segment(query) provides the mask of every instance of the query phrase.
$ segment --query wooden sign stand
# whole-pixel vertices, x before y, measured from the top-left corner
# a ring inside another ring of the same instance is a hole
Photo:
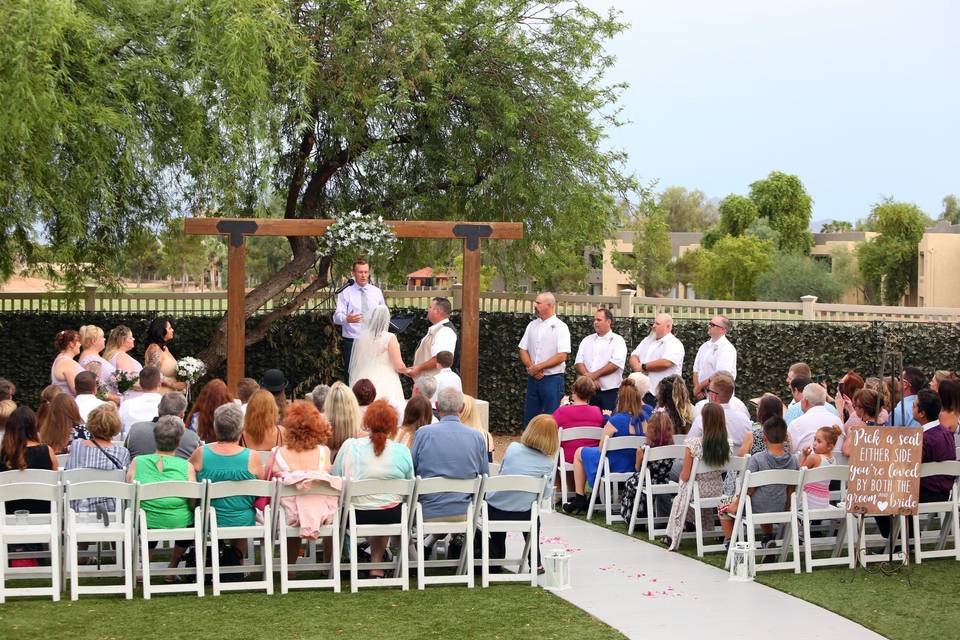
[[[249,219],[226,218],[191,218],[185,220],[185,233],[195,235],[228,235],[227,385],[235,392],[238,381],[244,376],[245,320],[244,319],[246,236],[321,236],[336,220],[326,219]],[[398,238],[462,239],[464,249],[463,272],[463,304],[461,313],[461,377],[464,392],[476,396],[478,380],[480,266],[481,262],[481,239],[519,239],[523,237],[522,223],[500,222],[482,223],[426,221],[386,221]]]

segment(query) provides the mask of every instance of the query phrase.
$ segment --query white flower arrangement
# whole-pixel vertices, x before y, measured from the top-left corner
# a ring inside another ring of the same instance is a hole
[[[191,385],[201,378],[206,372],[206,367],[204,363],[195,357],[182,357],[178,362],[176,372],[176,378]]]
[[[375,218],[364,215],[360,212],[355,210],[347,213],[335,221],[318,240],[318,245],[321,255],[328,255],[340,258],[340,254],[347,253],[368,256],[374,256],[388,260],[396,254],[399,248],[397,239],[390,226],[386,224],[381,216]]]
[[[139,375],[131,373],[118,369],[112,375],[109,382],[118,390],[121,395],[133,388],[138,381]]]

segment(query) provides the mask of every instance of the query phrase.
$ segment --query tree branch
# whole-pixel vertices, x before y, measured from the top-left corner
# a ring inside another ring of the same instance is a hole
[[[324,257],[321,261],[318,271],[324,276],[319,276],[302,290],[291,300],[262,317],[255,327],[245,334],[245,346],[253,345],[263,339],[268,332],[272,323],[281,318],[289,316],[305,304],[314,293],[328,284],[326,274],[329,270],[330,257]]]
[[[315,134],[311,129],[304,133],[300,146],[297,159],[288,190],[285,212],[285,218],[294,218],[296,213],[296,205],[299,198],[299,193],[303,183],[306,165],[316,140]]]

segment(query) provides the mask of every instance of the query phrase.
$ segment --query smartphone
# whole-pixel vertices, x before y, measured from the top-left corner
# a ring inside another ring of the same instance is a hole
[[[816,374],[815,378],[815,382],[819,384],[823,384],[826,382],[827,378],[826,374]]]

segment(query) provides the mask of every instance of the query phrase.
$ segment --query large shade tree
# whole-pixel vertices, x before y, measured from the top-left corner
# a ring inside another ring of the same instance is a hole
[[[508,246],[509,263],[536,273],[545,250],[557,264],[569,264],[585,246],[599,246],[616,218],[616,202],[636,186],[620,169],[623,154],[603,148],[604,128],[618,123],[616,100],[621,87],[604,85],[601,75],[611,63],[602,44],[624,27],[615,16],[600,16],[576,2],[477,0],[113,0],[36,0],[7,5],[0,49],[0,275],[9,272],[16,257],[32,258],[39,243],[52,243],[73,268],[67,279],[75,284],[90,278],[108,283],[117,271],[110,259],[138,227],[158,228],[170,214],[261,215],[274,195],[281,197],[283,218],[330,218],[350,209],[394,219],[524,220],[525,238]],[[318,255],[314,238],[290,237],[291,259],[245,297],[246,315],[300,282],[299,291],[248,329],[247,344],[262,339],[275,319],[293,312],[323,286],[331,257]],[[213,365],[224,358],[225,328],[222,323],[202,357]],[[303,277],[312,268],[320,277]]]

